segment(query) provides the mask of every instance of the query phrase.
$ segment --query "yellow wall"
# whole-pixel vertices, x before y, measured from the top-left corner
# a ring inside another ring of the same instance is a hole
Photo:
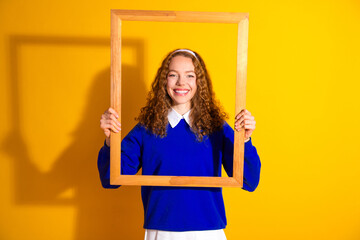
[[[360,156],[359,152],[360,66],[360,4],[358,0],[330,1],[217,1],[210,0],[156,1],[135,0],[131,1],[15,1],[1,0],[0,5],[0,159],[0,240],[19,239],[143,239],[140,187],[123,187],[117,190],[105,190],[101,188],[96,166],[97,153],[104,139],[99,123],[100,115],[109,106],[110,22],[110,9],[131,9],[250,12],[250,22],[247,97],[247,107],[256,118],[257,127],[253,135],[253,142],[258,149],[262,162],[261,183],[254,193],[228,188],[224,189],[228,223],[226,233],[229,239],[307,239],[352,240],[360,239]],[[233,119],[236,29],[233,25],[183,24],[126,22],[123,27],[124,71],[123,128],[126,133],[134,123],[133,118],[144,103],[149,85],[162,58],[168,51],[178,47],[191,47],[204,57],[213,80],[217,96]]]

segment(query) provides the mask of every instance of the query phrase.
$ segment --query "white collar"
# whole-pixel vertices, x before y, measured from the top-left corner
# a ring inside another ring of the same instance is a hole
[[[179,123],[181,119],[184,119],[189,126],[190,126],[190,120],[189,116],[191,111],[191,109],[183,115],[181,115],[172,108],[171,109],[168,114],[168,120],[172,128],[176,127],[178,123]]]

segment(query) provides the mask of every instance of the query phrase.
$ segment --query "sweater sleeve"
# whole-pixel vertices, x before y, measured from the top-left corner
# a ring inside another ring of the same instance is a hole
[[[244,189],[250,192],[254,192],[257,187],[259,183],[260,178],[260,174],[261,164],[259,156],[256,149],[252,144],[251,137],[249,141],[245,143],[244,158],[244,172],[243,189]]]
[[[134,127],[122,141],[121,144],[121,175],[132,175],[136,174],[141,167],[141,156],[142,134],[143,136],[142,129],[139,124]],[[117,188],[121,186],[117,185],[110,185],[110,148],[104,143],[103,147],[100,149],[97,162],[101,183],[104,188]]]
[[[243,184],[243,189],[252,192],[256,189],[259,183],[260,175],[261,164],[259,156],[256,149],[252,144],[252,139],[245,143],[244,150],[244,161]],[[234,139],[234,130],[226,123],[224,126],[223,154],[222,161],[226,172],[229,177],[233,177],[233,155],[234,147],[233,149]]]
[[[97,164],[100,177],[101,183],[104,188],[117,188],[120,186],[116,185],[110,185],[110,147],[107,146],[105,142],[103,146],[99,151]]]

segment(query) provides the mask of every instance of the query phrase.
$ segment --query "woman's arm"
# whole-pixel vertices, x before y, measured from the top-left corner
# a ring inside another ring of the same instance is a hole
[[[255,191],[259,183],[260,178],[260,174],[261,164],[259,156],[255,147],[252,145],[251,138],[249,139],[251,140],[245,143],[244,159],[244,163],[243,184],[243,189],[247,190],[247,191],[251,192]]]
[[[117,113],[113,109],[109,108],[102,116],[100,126],[104,131],[106,138],[104,145],[99,151],[98,160],[97,164],[101,182],[104,188],[118,188],[120,185],[111,185],[110,182],[110,131],[118,132],[121,128],[119,127],[121,126],[117,119],[118,117]],[[136,174],[141,167],[141,148],[143,136],[143,128],[139,124],[134,127],[122,141],[121,144],[121,174],[128,175],[132,175]]]
[[[255,122],[254,118],[248,110],[244,109],[236,116],[235,121],[235,128],[238,132],[243,128],[245,128],[245,137],[247,140],[244,147],[244,156],[243,189],[248,191],[253,192],[257,187],[259,183],[260,175],[261,164],[259,156],[256,149],[252,144],[251,135],[255,128]],[[225,137],[223,151],[223,164],[228,176],[233,176],[233,152],[234,136],[234,132],[230,126],[226,123],[224,126],[224,135]]]
[[[110,148],[105,142],[103,147],[99,151],[97,164],[100,177],[101,183],[104,188],[117,188],[121,186],[117,185],[111,185],[110,182]]]

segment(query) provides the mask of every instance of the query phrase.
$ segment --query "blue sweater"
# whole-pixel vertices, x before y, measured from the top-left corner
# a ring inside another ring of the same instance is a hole
[[[182,119],[176,127],[172,128],[168,125],[167,130],[167,136],[163,138],[157,137],[138,123],[123,140],[121,147],[121,173],[127,175],[136,174],[142,166],[142,175],[198,176],[221,176],[222,163],[228,176],[232,176],[233,166],[233,153],[234,131],[226,122],[221,130],[205,137],[202,142],[198,142],[194,134],[186,122]],[[222,193],[222,188],[196,187],[176,187],[142,186],[141,192],[144,210],[144,228],[168,231],[190,231],[224,229],[227,223]],[[261,165],[256,149],[252,144],[250,139],[245,145],[244,178],[244,189],[248,191],[254,191],[258,185]],[[110,174],[110,149],[105,143],[98,155],[98,166],[101,182],[104,188],[118,188],[109,184]]]

